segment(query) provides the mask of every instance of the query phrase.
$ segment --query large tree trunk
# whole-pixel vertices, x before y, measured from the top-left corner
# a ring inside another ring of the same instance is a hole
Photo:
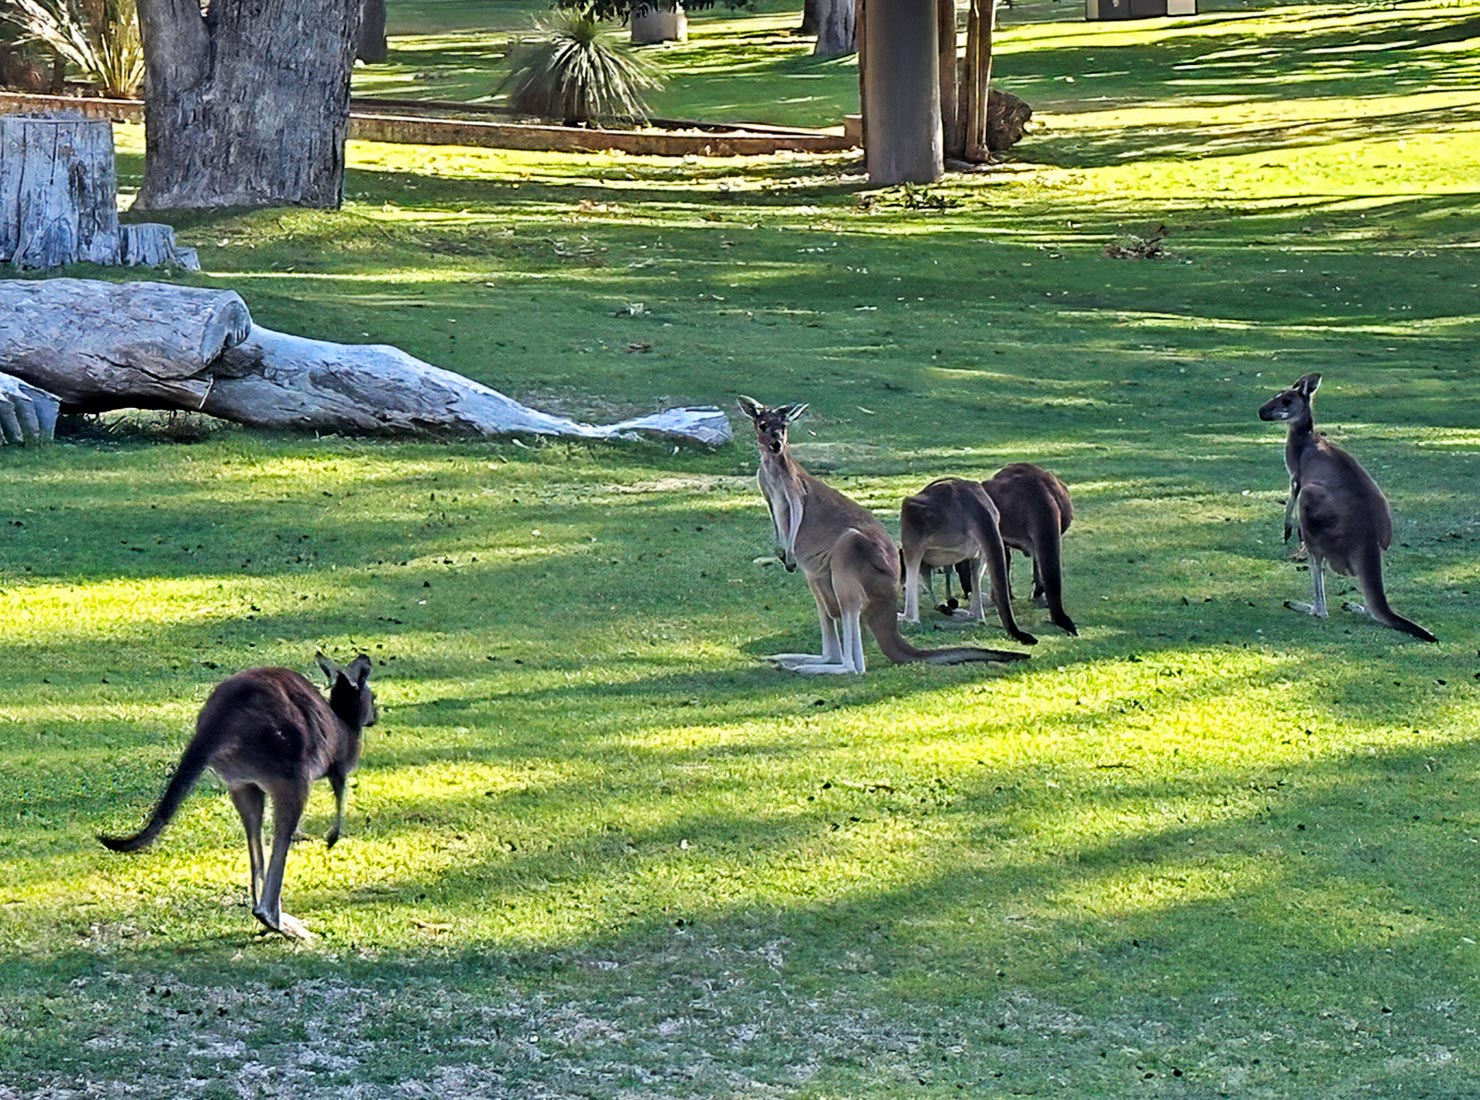
[[[307,339],[252,326],[246,306],[236,294],[155,283],[114,284],[60,278],[47,281],[0,281],[0,377],[11,375],[57,396],[66,412],[134,408],[188,409],[264,428],[391,435],[470,436],[544,435],[593,440],[649,436],[720,446],[730,440],[730,428],[722,412],[714,407],[673,409],[608,425],[587,424],[529,408],[486,386],[384,345],[348,345]],[[14,411],[18,436],[31,438],[23,417],[26,398],[36,412],[36,395],[0,388],[0,435],[12,434],[7,411]]]
[[[357,59],[369,64],[386,62],[388,56],[388,43],[386,29],[387,17],[386,0],[363,0],[362,17],[358,40]]]
[[[342,200],[345,140],[348,127],[349,83],[363,0],[214,0],[204,15],[198,0],[138,0],[146,62],[146,159],[144,180],[136,205],[142,209],[296,206],[338,207]]]
[[[825,6],[813,55],[828,59],[856,52],[855,0],[828,0]]]
[[[77,118],[35,118],[12,116],[0,118],[0,260],[21,268],[48,268],[81,262],[118,263],[121,241],[116,202],[117,196],[111,123]]]
[[[867,0],[862,59],[866,67],[863,78],[866,161],[869,181],[877,185],[937,181],[943,173],[943,139],[941,121],[939,71],[939,40],[933,3],[922,13],[920,0]]]
[[[802,36],[815,36],[820,32],[824,13],[828,4],[829,0],[805,0],[802,22],[798,32]]]

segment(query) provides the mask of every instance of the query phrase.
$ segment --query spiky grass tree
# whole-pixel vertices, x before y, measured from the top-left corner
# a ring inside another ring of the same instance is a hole
[[[145,64],[135,0],[5,0],[0,6],[0,15],[21,29],[26,39],[50,49],[72,66],[83,78],[98,85],[107,97],[131,98],[137,94],[144,78]]]
[[[603,31],[599,21],[582,11],[559,11],[537,21],[535,35],[519,44],[511,55],[512,69],[497,90],[509,92],[509,105],[516,111],[562,121],[567,125],[624,121],[646,121],[647,111],[642,93],[661,86],[654,69],[632,51]]]

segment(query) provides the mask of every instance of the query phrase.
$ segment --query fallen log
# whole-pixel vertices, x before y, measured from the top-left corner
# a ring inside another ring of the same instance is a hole
[[[631,438],[639,435],[677,438],[712,446],[726,444],[732,436],[724,414],[715,407],[674,409],[609,425],[591,425],[532,409],[480,383],[422,361],[389,345],[348,345],[308,339],[255,326],[246,341],[225,351],[213,368],[214,383],[200,407],[207,414],[261,427],[370,434],[479,436],[544,435],[589,439]]]
[[[717,446],[731,441],[730,425],[718,407],[676,408],[607,425],[589,424],[533,409],[473,380],[422,361],[395,347],[317,341],[252,325],[246,305],[235,293],[144,282],[122,285],[72,279],[0,282],[0,374],[12,375],[58,396],[65,412],[95,412],[129,407],[199,411],[255,427],[303,431],[404,436],[547,436],[594,440],[647,436]]]
[[[113,284],[91,279],[0,280],[0,370],[59,396],[66,412],[92,412],[120,408],[198,408],[211,386],[208,370],[225,349],[242,341],[251,329],[251,317],[243,300],[234,293],[148,282]]]

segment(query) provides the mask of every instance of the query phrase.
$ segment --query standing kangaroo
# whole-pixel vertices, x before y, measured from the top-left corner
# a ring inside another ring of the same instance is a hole
[[[1011,549],[1030,555],[1033,571],[1033,601],[1049,610],[1051,622],[1070,635],[1077,635],[1077,628],[1062,606],[1061,536],[1072,523],[1072,506],[1067,488],[1059,478],[1049,471],[1030,463],[1012,463],[981,484],[1000,512],[999,529],[1007,548],[1010,574]]]
[[[902,502],[900,511],[901,555],[904,565],[905,605],[904,622],[918,623],[921,566],[949,566],[962,561],[970,562],[969,574],[974,584],[969,615],[979,622],[985,622],[982,577],[985,572],[992,577],[992,592],[1000,621],[1009,635],[1025,645],[1036,644],[1037,638],[1017,627],[1008,597],[1006,552],[1000,532],[998,510],[980,483],[956,478],[938,479]]]
[[[1313,431],[1312,399],[1322,380],[1318,373],[1306,375],[1258,409],[1261,420],[1288,422],[1285,462],[1290,478],[1290,496],[1286,509],[1284,538],[1288,542],[1298,507],[1300,535],[1307,549],[1314,592],[1313,602],[1286,601],[1286,607],[1321,618],[1327,618],[1323,571],[1327,563],[1338,574],[1355,576],[1365,596],[1365,605],[1347,602],[1346,609],[1372,616],[1377,622],[1431,643],[1437,640],[1428,630],[1394,612],[1386,600],[1382,576],[1382,555],[1392,541],[1392,525],[1388,502],[1370,475],[1352,456]]]
[[[362,729],[376,723],[377,711],[369,684],[371,660],[362,653],[342,670],[321,653],[317,659],[330,684],[328,701],[303,675],[285,668],[253,668],[232,676],[214,689],[199,715],[195,732],[144,829],[129,837],[98,836],[113,851],[132,852],[145,848],[161,833],[208,766],[225,782],[246,831],[249,853],[253,915],[269,929],[300,939],[312,938],[302,923],[280,909],[285,860],[308,798],[310,783],[327,776],[336,799],[336,817],[326,840],[331,848],[340,837],[344,818],[346,779],[359,762]],[[264,873],[262,835],[265,795],[273,801],[272,855]]]
[[[866,625],[890,661],[953,664],[971,661],[1006,661],[1026,659],[1028,654],[971,647],[919,650],[903,639],[899,633],[897,617],[899,570],[897,549],[884,527],[870,512],[810,474],[789,454],[788,426],[806,412],[806,404],[768,408],[748,397],[739,398],[739,407],[755,423],[760,453],[758,481],[772,517],[778,556],[789,572],[801,565],[817,605],[822,641],[822,654],[779,654],[768,658],[783,668],[805,674],[863,673],[865,669],[861,627]]]

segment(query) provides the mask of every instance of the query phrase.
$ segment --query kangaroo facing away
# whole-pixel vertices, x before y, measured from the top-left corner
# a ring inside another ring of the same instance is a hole
[[[1300,535],[1307,549],[1314,593],[1313,602],[1286,601],[1286,607],[1321,618],[1327,617],[1323,572],[1326,564],[1340,575],[1355,576],[1364,594],[1365,604],[1345,603],[1347,609],[1368,615],[1380,623],[1431,643],[1437,640],[1428,630],[1394,612],[1386,600],[1382,575],[1382,555],[1392,541],[1392,525],[1388,502],[1370,475],[1352,456],[1313,431],[1312,399],[1322,380],[1318,373],[1305,375],[1258,409],[1261,420],[1288,422],[1285,462],[1290,478],[1290,497],[1286,509],[1285,540],[1292,534],[1292,520],[1298,510]]]
[[[98,836],[113,851],[132,852],[146,848],[161,833],[208,766],[225,782],[245,829],[249,854],[253,915],[268,928],[294,938],[312,938],[302,923],[280,909],[285,860],[308,798],[311,782],[328,777],[336,800],[335,822],[326,839],[331,848],[339,839],[343,825],[347,777],[357,765],[361,751],[361,730],[375,723],[378,713],[369,684],[371,660],[362,653],[342,669],[321,653],[316,660],[330,682],[328,700],[304,677],[291,669],[272,667],[246,669],[215,687],[198,717],[196,730],[146,825],[129,837]],[[264,869],[262,829],[266,796],[273,802],[272,856]]]
[[[919,650],[899,634],[897,615],[899,584],[898,549],[881,523],[867,510],[805,471],[789,452],[788,426],[806,412],[807,406],[793,404],[770,409],[747,397],[739,398],[740,409],[755,423],[760,453],[759,483],[771,514],[778,556],[789,572],[801,565],[817,606],[822,638],[822,654],[779,654],[768,658],[783,668],[805,674],[864,673],[865,667],[861,628],[866,625],[890,661],[953,664],[971,661],[1007,661],[1027,659],[1024,653],[969,647]]]
[[[1077,635],[1077,628],[1062,606],[1061,537],[1072,523],[1072,507],[1067,487],[1050,471],[1029,463],[1012,463],[981,484],[999,510],[999,528],[1007,548],[1010,575],[1011,550],[1015,549],[1030,556],[1033,572],[1032,597],[1035,603],[1049,610],[1051,622],[1070,635]]]
[[[982,576],[988,572],[992,579],[992,592],[1000,621],[1009,635],[1025,645],[1036,644],[1037,638],[1019,628],[1013,616],[1008,594],[1006,553],[999,527],[997,508],[980,483],[954,478],[938,479],[902,502],[900,511],[901,555],[904,564],[905,622],[918,623],[921,567],[950,566],[964,561],[969,563],[971,606],[968,614],[978,622],[985,622]]]

